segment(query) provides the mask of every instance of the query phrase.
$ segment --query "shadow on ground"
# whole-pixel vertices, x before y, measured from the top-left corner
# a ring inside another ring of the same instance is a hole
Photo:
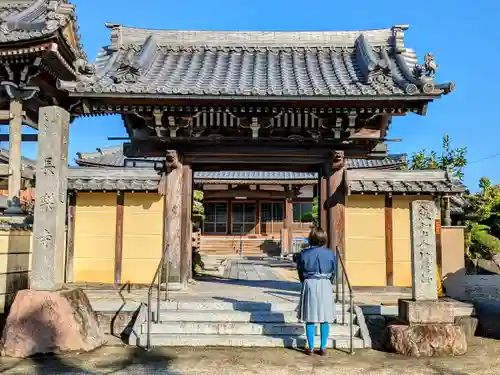
[[[106,351],[101,352],[99,349],[93,352],[79,354],[35,356],[24,360],[7,359],[3,359],[0,365],[0,373],[5,375],[12,374],[41,374],[45,375],[60,374],[103,374],[107,375],[125,373],[142,374],[182,375],[169,369],[174,359],[174,357],[167,355],[154,352],[156,351],[147,352],[142,349],[136,348],[127,348],[125,354],[120,355],[113,359],[106,355]]]
[[[4,357],[0,360],[0,374],[41,374],[45,375],[60,374],[117,374],[131,367],[138,368],[140,372],[135,371],[130,373],[142,374],[159,374],[178,375],[168,369],[174,358],[166,354],[161,355],[154,351],[147,352],[139,348],[127,348],[113,359],[106,355],[106,348],[85,353],[73,353],[66,355],[35,355],[26,359],[20,359]],[[58,334],[53,320],[47,320],[46,315],[37,310],[25,319],[31,323],[30,335],[34,335],[30,341],[25,340],[26,334],[22,329],[8,330],[8,321],[4,328],[1,346],[6,340],[6,336],[15,333],[16,337],[10,337],[7,346],[18,348],[37,348],[29,351],[49,351],[48,346],[55,341]]]
[[[213,276],[203,276],[198,280],[208,283],[243,286],[258,288],[263,288],[279,290],[290,292],[300,292],[301,284],[297,282],[293,282],[273,280],[241,280],[229,279]]]

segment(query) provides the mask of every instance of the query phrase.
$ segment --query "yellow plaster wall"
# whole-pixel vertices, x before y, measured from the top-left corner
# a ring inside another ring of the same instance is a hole
[[[73,282],[77,283],[81,282],[114,283],[115,246],[116,226],[116,208],[117,196],[116,192],[104,193],[78,193],[76,200],[75,227],[74,261]]]
[[[146,284],[151,283],[156,268],[161,257],[163,241],[163,197],[155,193],[125,193],[124,212],[122,278],[122,283],[131,282],[129,283]]]
[[[392,216],[393,234],[393,280],[394,286],[407,287],[411,286],[411,250],[410,227],[410,203],[415,200],[432,200],[431,196],[393,196],[392,202],[393,208]]]
[[[31,230],[11,230],[9,231],[0,231],[0,313],[4,312],[6,306],[11,304],[16,292],[19,290],[28,288],[29,278],[29,272],[31,268],[31,252],[32,234]]]
[[[372,195],[352,195],[347,197],[346,208],[346,267],[350,281],[353,286],[386,286],[386,280],[385,229],[385,197]]]

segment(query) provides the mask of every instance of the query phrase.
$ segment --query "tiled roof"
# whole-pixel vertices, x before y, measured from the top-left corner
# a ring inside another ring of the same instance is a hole
[[[36,161],[33,160],[22,156],[22,164],[23,168],[35,170],[36,166]],[[9,151],[8,149],[0,148],[0,163],[4,164],[8,164],[9,162]]]
[[[62,33],[63,37],[68,39],[68,47],[73,49],[76,57],[85,57],[79,38],[76,21],[75,6],[66,0],[0,0],[0,47],[3,44],[42,38],[54,35],[61,29],[72,22],[74,34],[70,37],[68,33]],[[74,44],[73,38],[76,38],[76,48],[73,48]]]
[[[371,169],[348,170],[348,180],[351,193],[358,194],[362,193],[425,194],[439,193],[460,194],[465,191],[465,186],[449,178],[448,173],[440,170],[420,171],[387,171]],[[156,190],[160,177],[159,172],[152,169],[132,168],[78,168],[69,168],[68,188],[75,190]],[[314,184],[318,181],[316,175],[311,173],[279,172],[251,172],[253,177],[248,180],[248,172],[241,176],[236,176],[234,171],[228,176],[222,175],[219,181],[214,179],[214,175],[208,175],[209,180],[205,180],[206,172],[197,172],[194,176],[195,183],[219,183],[223,182],[254,183],[264,180],[266,184],[279,184],[292,181],[303,184]],[[240,179],[228,178],[230,177],[240,177]]]
[[[134,167],[151,168],[156,164],[160,164],[164,159],[163,157],[133,158],[128,158],[123,155],[123,146],[116,146],[118,147],[100,148],[96,152],[84,153],[77,153],[76,163],[81,166],[124,167]],[[390,169],[399,169],[406,160],[405,154],[389,155],[383,159],[354,159],[346,158],[346,164],[349,169],[367,168]],[[204,174],[198,178],[213,178],[218,179],[223,178],[247,179],[251,176],[258,174],[262,175],[273,172],[250,172],[199,172]],[[294,172],[276,172],[286,174],[292,176]],[[296,174],[290,179],[297,179],[298,175]]]
[[[429,70],[418,64],[416,52],[404,46],[404,32],[409,26],[401,25],[379,30],[318,32],[197,31],[150,30],[111,24],[111,45],[101,49],[96,62],[96,73],[77,82],[59,81],[59,87],[74,93],[106,94],[112,92],[127,95],[178,97],[212,96],[226,98],[262,97],[325,98],[365,97],[432,98],[454,90],[454,84],[435,84]]]
[[[146,157],[142,158],[140,157],[128,158],[123,155],[123,146],[116,146],[118,147],[99,148],[94,152],[83,153],[81,152],[77,153],[76,163],[81,166],[91,166],[114,167],[137,167],[150,168],[154,166],[156,162],[162,163],[164,159],[163,157]]]
[[[452,215],[464,215],[471,208],[471,204],[469,200],[463,196],[452,196],[450,200],[450,207]]]
[[[352,193],[389,193],[420,194],[442,193],[459,194],[466,192],[465,186],[451,177],[447,171],[437,170],[426,170],[408,171],[404,170],[392,171],[374,170],[376,169],[367,170],[360,169],[348,171],[347,178],[349,182],[350,189]]]

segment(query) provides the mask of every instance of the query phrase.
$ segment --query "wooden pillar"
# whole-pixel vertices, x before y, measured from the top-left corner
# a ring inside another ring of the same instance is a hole
[[[22,166],[21,161],[21,142],[23,107],[22,102],[17,96],[11,97],[10,106],[9,141],[9,167],[8,190],[8,209],[4,212],[11,215],[22,214],[20,199],[21,185],[21,170]]]
[[[326,180],[327,172],[324,166],[319,169],[318,178],[318,213],[319,227],[326,231],[327,231],[327,210],[325,209],[324,202],[326,202],[328,197],[327,184],[327,178]]]
[[[286,199],[285,200],[285,217],[284,228],[286,229],[287,241],[287,248],[283,250],[285,250],[285,254],[289,254],[292,252],[293,244],[293,191],[290,186],[285,186]]]
[[[116,217],[116,221],[115,244],[115,258],[114,279],[114,283],[117,285],[121,284],[122,265],[123,257],[123,231],[124,209],[124,201],[125,193],[121,191],[117,191]]]
[[[261,212],[260,205],[260,201],[257,197],[256,202],[256,223],[255,234],[261,234]]]
[[[385,233],[386,255],[386,286],[393,286],[394,281],[393,276],[394,271],[393,269],[394,265],[393,252],[393,204],[392,195],[387,195],[385,198]]]
[[[57,106],[40,108],[38,152],[36,174],[36,198],[33,237],[32,270],[30,276],[30,288],[37,290],[56,290],[58,282],[64,282],[65,238],[67,207],[66,203],[67,195],[67,164],[69,125],[70,116],[68,112]]]
[[[230,198],[227,203],[227,233],[228,235],[232,234],[232,205],[233,201],[232,198]]]
[[[341,151],[333,151],[330,167],[330,173],[327,178],[328,182],[328,198],[323,205],[328,209],[327,219],[328,245],[333,251],[337,246],[345,262],[345,199],[347,192],[346,170],[344,164],[344,153]]]
[[[166,261],[169,266],[169,282],[181,283],[181,244],[183,200],[182,187],[183,183],[182,175],[183,167],[179,159],[177,151],[172,150],[168,150],[166,154],[166,173],[165,178],[166,190],[165,188],[166,205],[165,218],[166,222],[165,226],[166,242],[168,249]]]
[[[182,168],[182,203],[181,214],[182,218],[181,229],[181,251],[180,274],[181,282],[185,287],[191,277],[192,249],[192,210],[193,186],[192,170],[190,165],[184,165]]]
[[[76,209],[76,203],[77,193],[73,191],[69,193],[68,214],[67,236],[66,239],[66,269],[65,282],[69,283],[73,282],[74,252],[75,238],[75,231]]]

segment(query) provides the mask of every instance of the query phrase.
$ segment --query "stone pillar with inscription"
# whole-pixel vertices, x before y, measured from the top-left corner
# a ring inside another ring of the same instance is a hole
[[[69,126],[70,116],[68,112],[58,106],[41,107],[39,117],[39,135],[36,177],[36,200],[34,218],[34,225],[32,267],[30,278],[30,288],[36,290],[56,290],[58,285],[63,282],[66,207],[67,183],[67,165]]]
[[[409,356],[424,356],[461,355],[467,352],[467,343],[465,335],[461,327],[454,325],[454,303],[438,301],[437,278],[436,235],[435,230],[436,208],[435,202],[431,200],[419,200],[411,202],[411,250],[412,272],[412,300],[399,300],[399,318],[406,323],[388,326],[388,347],[397,353]]]
[[[437,281],[436,268],[437,264],[436,241],[435,227],[436,209],[434,201],[413,201],[411,204],[411,253],[412,285],[412,297],[414,301],[420,301],[437,300],[438,296],[437,291]]]

